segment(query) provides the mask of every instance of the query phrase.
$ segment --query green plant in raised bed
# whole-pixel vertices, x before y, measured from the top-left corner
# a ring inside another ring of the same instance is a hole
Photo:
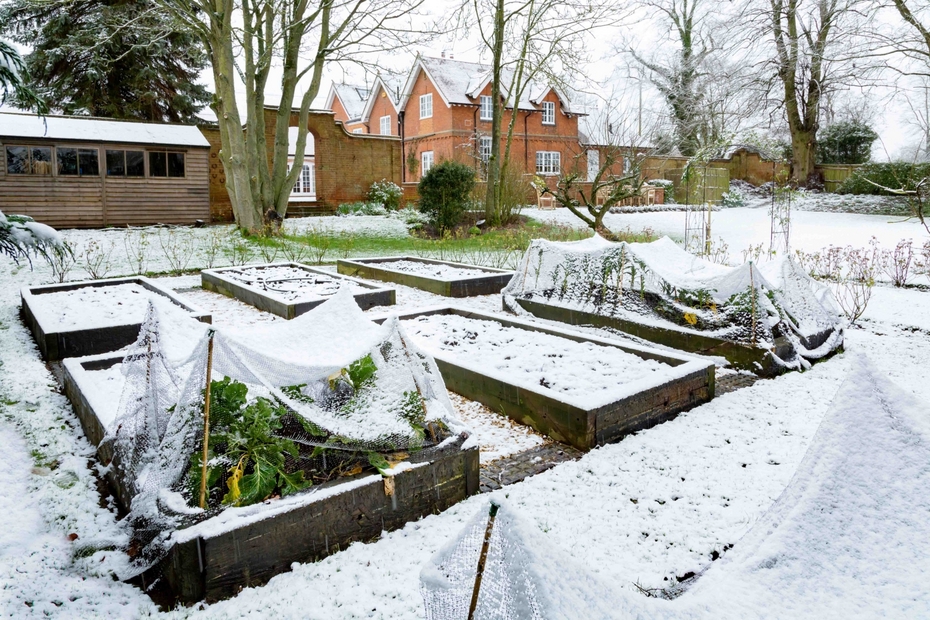
[[[287,471],[286,456],[297,459],[298,447],[292,440],[274,434],[282,428],[282,418],[289,413],[285,406],[260,396],[249,404],[247,385],[225,378],[211,383],[211,415],[210,450],[208,454],[207,485],[212,491],[220,484],[225,469],[227,490],[222,499],[222,504],[242,506],[258,503],[276,493],[287,495],[307,487],[312,483],[305,479],[302,471]],[[201,456],[199,451],[191,457],[190,489],[199,489],[201,473]]]

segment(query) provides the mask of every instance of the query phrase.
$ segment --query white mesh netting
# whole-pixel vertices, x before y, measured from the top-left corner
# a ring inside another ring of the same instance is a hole
[[[689,331],[764,349],[773,349],[779,340],[779,361],[786,366],[799,368],[807,365],[806,361],[822,357],[842,344],[843,323],[830,289],[809,277],[790,257],[780,258],[759,265],[747,263],[737,267],[718,265],[689,254],[666,237],[652,243],[613,243],[596,236],[583,241],[562,243],[535,239],[526,252],[512,280],[502,292],[507,308],[519,314],[525,313],[516,300],[529,300],[635,321],[654,326]]]
[[[560,554],[530,526],[522,521],[508,504],[503,503],[497,507],[490,526],[494,505],[483,507],[458,535],[431,558],[420,574],[420,587],[428,620],[531,620],[566,620],[574,618],[596,618],[617,617],[619,599],[609,595],[610,590],[567,557]],[[482,568],[473,614],[469,616],[476,590],[476,580],[480,561]],[[486,554],[482,561],[482,552],[486,541]]]
[[[367,319],[348,291],[342,291],[314,310],[291,321],[235,331],[216,330],[189,322],[169,326],[152,305],[138,339],[121,364],[126,380],[112,433],[119,475],[133,497],[129,517],[142,550],[137,563],[140,571],[159,558],[173,529],[207,518],[230,506],[242,506],[311,488],[318,483],[364,471],[386,471],[392,464],[437,447],[465,431],[456,419],[435,360],[417,348],[405,335],[396,317],[379,326]],[[199,509],[208,355],[211,360],[210,427],[204,511]]]

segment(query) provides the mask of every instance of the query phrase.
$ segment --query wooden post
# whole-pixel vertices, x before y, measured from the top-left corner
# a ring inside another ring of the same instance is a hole
[[[489,544],[496,516],[499,506],[492,502],[490,506],[489,517],[478,563],[474,586],[468,616],[468,620],[473,620],[477,606],[481,585],[481,583],[489,549]]]
[[[208,344],[208,352],[206,372],[205,400],[204,407],[204,423],[203,440],[202,463],[199,505],[201,509],[206,509],[207,466],[209,442],[209,420],[211,389],[214,331],[210,329]]]
[[[753,346],[756,344],[756,290],[754,284],[754,276],[753,272],[754,268],[753,260],[749,262],[751,285],[751,315],[752,319],[751,328],[752,329],[751,342]]]

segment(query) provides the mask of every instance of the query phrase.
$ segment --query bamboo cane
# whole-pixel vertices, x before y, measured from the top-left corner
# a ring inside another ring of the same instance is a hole
[[[202,464],[199,505],[201,509],[206,509],[206,504],[207,464],[208,459],[209,439],[209,421],[213,354],[214,332],[211,330],[209,334],[205,392]]]
[[[756,290],[754,284],[754,266],[752,261],[749,262],[751,285],[751,314],[752,322],[751,326],[752,330],[751,338],[751,342],[753,346],[756,344]]]
[[[499,506],[492,502],[490,507],[488,523],[486,529],[481,551],[479,558],[473,591],[468,616],[468,620],[473,620],[477,606],[481,585],[482,578],[486,563],[489,549],[489,545],[496,516]]]

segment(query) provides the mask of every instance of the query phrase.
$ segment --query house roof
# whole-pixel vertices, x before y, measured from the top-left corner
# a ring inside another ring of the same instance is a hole
[[[209,143],[197,127],[193,125],[163,124],[113,120],[90,117],[62,116],[50,116],[40,117],[34,114],[1,112],[0,117],[0,137],[22,139],[46,139],[97,142],[118,142],[173,146],[210,147]]]
[[[338,97],[349,118],[348,121],[351,122],[360,120],[368,98],[369,98],[369,88],[365,86],[342,83],[334,83],[326,100],[326,108],[332,110],[334,99]]]
[[[386,93],[386,97],[394,109],[395,113],[399,111],[398,104],[394,90],[390,86],[379,74],[375,79],[368,97],[363,108],[360,118],[362,122],[368,122],[375,103],[377,99],[377,94],[381,88]]]
[[[477,105],[479,95],[491,80],[492,68],[488,65],[449,59],[418,56],[405,85],[399,106],[402,110],[406,105],[420,71],[424,71],[435,86],[446,105]],[[518,108],[524,110],[537,110],[542,100],[550,90],[555,90],[561,101],[564,113],[575,113],[571,110],[569,99],[556,89],[545,84],[530,82]],[[506,96],[513,80],[513,70],[508,68],[502,72],[502,93]]]

